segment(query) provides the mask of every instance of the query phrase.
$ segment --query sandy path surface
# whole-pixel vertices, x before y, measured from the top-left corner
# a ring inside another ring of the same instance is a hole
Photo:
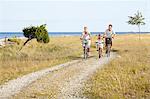
[[[8,98],[11,97],[11,96],[16,94],[20,92],[21,90],[29,85],[40,78],[43,78],[41,77],[45,76],[50,73],[54,71],[56,71],[62,68],[65,68],[65,66],[68,66],[75,63],[79,62],[81,60],[76,60],[63,64],[49,68],[35,72],[28,74],[13,80],[11,80],[3,85],[0,85],[0,99],[4,98]]]
[[[50,70],[44,70],[48,72],[40,74],[42,73],[41,72],[40,70],[36,75],[35,73],[33,73],[34,77],[31,77],[31,80],[29,84],[27,81],[24,81],[26,85],[20,87],[18,91],[16,91],[17,87],[15,88],[13,88],[14,81],[11,85],[9,83],[7,84],[8,88],[3,87],[3,89],[4,93],[1,92],[2,88],[0,88],[0,96],[4,96],[1,98],[5,98],[4,95],[9,98],[12,99],[54,99],[82,99],[86,97],[82,96],[82,89],[84,84],[97,69],[102,67],[103,65],[108,63],[111,60],[116,57],[116,54],[113,53],[110,58],[104,57],[98,60],[96,57],[92,57],[86,60],[77,60],[71,63],[67,63],[67,65],[63,65],[56,69]],[[20,85],[18,84],[23,82],[20,82],[14,85]],[[10,92],[15,91],[13,94]],[[12,89],[14,90],[10,91],[8,90]],[[17,79],[15,80],[19,80],[21,79]],[[63,67],[64,68],[60,68],[60,67]],[[32,75],[30,74],[29,76],[31,76]],[[58,66],[54,67],[56,68]],[[40,73],[39,74],[38,76],[37,74]]]

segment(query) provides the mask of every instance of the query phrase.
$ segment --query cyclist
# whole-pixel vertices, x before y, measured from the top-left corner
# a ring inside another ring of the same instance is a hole
[[[97,52],[100,47],[103,51],[103,46],[104,42],[102,38],[101,34],[99,34],[97,39],[96,44]]]
[[[99,51],[99,57],[100,59],[103,55],[102,56],[103,48],[103,44],[104,42],[102,37],[101,34],[99,34],[97,39],[96,44],[97,51]]]
[[[108,28],[104,33],[105,43],[107,47],[108,43],[109,45],[110,43],[112,48],[112,37],[113,39],[116,33],[112,30],[112,24],[109,24]]]
[[[88,55],[89,57],[91,43],[91,34],[92,33],[88,32],[88,28],[85,26],[81,36],[80,38],[82,41],[82,45],[85,49],[85,46],[87,46],[87,49]],[[88,44],[86,44],[86,43],[87,43]]]

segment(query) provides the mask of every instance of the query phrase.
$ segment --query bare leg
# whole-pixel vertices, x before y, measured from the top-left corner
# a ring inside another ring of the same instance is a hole
[[[103,49],[101,47],[101,56],[103,56]]]
[[[87,48],[88,55],[89,57],[90,49],[90,48]]]
[[[88,52],[90,52],[90,48],[88,48]]]

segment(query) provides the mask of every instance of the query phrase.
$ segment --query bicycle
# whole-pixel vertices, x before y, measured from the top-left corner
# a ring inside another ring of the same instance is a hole
[[[99,58],[103,57],[102,56],[102,52],[103,48],[102,50],[103,47],[103,43],[102,42],[100,43],[101,42],[96,42],[96,46],[98,50],[97,49]]]
[[[110,57],[111,48],[112,40],[111,38],[106,38],[106,53],[107,57]]]
[[[88,55],[88,50],[87,46],[88,44],[88,40],[84,39],[86,40],[83,40],[84,47],[83,51],[84,53],[83,52],[84,58],[85,59],[87,59]]]
[[[108,44],[106,48],[106,51],[107,57],[110,57],[111,48],[111,44]]]

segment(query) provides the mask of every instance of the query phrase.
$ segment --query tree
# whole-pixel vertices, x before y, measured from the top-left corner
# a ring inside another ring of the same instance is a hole
[[[139,26],[138,27],[139,33],[139,41],[140,39],[140,31],[141,33],[140,28],[141,25],[145,25],[144,19],[146,19],[142,16],[141,12],[137,11],[137,13],[133,16],[128,16],[129,18],[128,24],[135,25]]]
[[[48,43],[49,41],[49,37],[48,32],[46,28],[46,24],[42,24],[44,25],[37,26],[33,26],[27,27],[23,29],[23,33],[26,38],[28,38],[25,43],[24,43],[21,49],[20,50],[24,47],[23,46],[25,46],[30,40],[35,39],[38,41],[36,42],[43,43]]]

